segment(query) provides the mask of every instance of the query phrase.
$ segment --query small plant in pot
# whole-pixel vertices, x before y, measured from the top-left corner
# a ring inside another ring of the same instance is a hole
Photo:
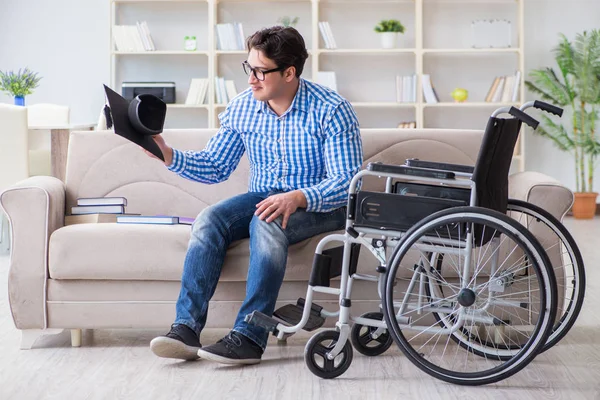
[[[573,206],[573,217],[580,219],[591,219],[595,216],[597,192],[593,188],[594,172],[600,152],[600,145],[596,128],[599,117],[598,110],[600,103],[600,29],[577,35],[572,43],[562,34],[560,44],[554,49],[556,63],[559,69],[558,73],[551,68],[532,70],[530,74],[531,80],[525,82],[528,89],[540,95],[544,99],[562,107],[571,117],[571,122],[566,127],[543,115],[543,122],[536,132],[550,139],[560,149],[571,154],[575,160],[574,169],[576,181],[575,202]]]
[[[383,20],[378,23],[374,28],[375,32],[379,33],[381,38],[381,44],[383,48],[388,49],[395,48],[397,43],[398,34],[404,33],[405,27],[397,20],[391,19],[393,20]]]
[[[289,16],[283,16],[278,19],[277,22],[281,24],[282,26],[287,27],[295,27],[299,20],[299,17],[293,17],[293,18]]]
[[[4,72],[0,71],[0,90],[1,90],[14,97],[14,101],[15,105],[25,106],[25,96],[32,94],[34,89],[38,87],[41,79],[38,75],[27,68],[21,69],[16,73],[12,71]]]

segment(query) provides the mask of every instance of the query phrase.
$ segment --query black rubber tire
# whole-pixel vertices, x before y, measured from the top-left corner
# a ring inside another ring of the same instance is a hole
[[[557,232],[558,236],[569,253],[572,262],[574,275],[577,280],[569,303],[565,310],[561,312],[561,315],[557,315],[557,319],[545,344],[539,352],[545,352],[557,343],[569,332],[576,320],[580,312],[583,302],[585,294],[585,271],[582,256],[572,236],[560,221],[547,211],[535,205],[524,201],[513,199],[509,199],[507,212],[519,212],[534,218],[539,221],[543,221],[552,231]],[[452,340],[459,344],[464,348],[482,357],[494,358],[502,360],[509,360],[510,356],[504,357],[496,357],[492,354],[488,354],[474,349],[462,341],[460,337],[452,334]],[[442,318],[435,312],[434,316],[439,323],[441,327],[445,326]],[[431,291],[429,285],[426,285],[427,295],[431,297]],[[464,335],[469,335],[466,331],[462,331]],[[483,345],[486,343],[479,342]]]
[[[578,247],[572,236],[563,224],[551,214],[547,211],[535,205],[521,200],[508,199],[508,211],[520,211],[520,209],[530,210],[546,219],[545,223],[553,225],[552,230],[558,230],[564,238],[563,242],[568,250],[575,265],[574,269],[578,277],[578,280],[574,289],[573,300],[569,304],[565,312],[563,312],[554,325],[546,343],[540,352],[543,352],[549,349],[561,340],[569,331],[572,327],[580,313],[584,299],[586,282],[584,265],[582,256]]]
[[[334,360],[329,360],[324,356],[329,350],[333,349],[339,338],[339,331],[327,330],[315,334],[306,344],[304,353],[305,361],[310,371],[317,376],[326,379],[330,379],[335,378],[341,375],[350,367],[353,357],[353,351],[351,343],[347,341],[342,350],[337,357],[343,357],[342,361],[336,365]],[[323,362],[322,366],[318,364],[315,356],[320,357]]]
[[[355,323],[352,328],[350,337],[354,349],[360,353],[367,356],[377,356],[384,353],[393,344],[393,340],[388,331],[383,332],[376,340],[370,337],[371,333],[377,330],[377,327],[368,326]],[[382,321],[384,318],[383,313],[379,312],[369,312],[360,316],[363,318],[378,320]],[[364,327],[368,330],[361,333]],[[369,344],[375,343],[375,345],[370,347]]]
[[[421,370],[438,379],[451,383],[463,385],[480,385],[498,382],[515,374],[532,361],[545,344],[556,316],[556,281],[547,255],[535,237],[520,224],[506,215],[492,210],[478,207],[454,207],[433,214],[414,225],[398,243],[391,258],[386,275],[386,281],[384,301],[384,314],[389,333],[406,356]],[[540,290],[540,301],[544,306],[539,310],[541,322],[537,323],[531,339],[517,354],[508,361],[489,370],[473,372],[457,372],[442,368],[426,359],[425,355],[415,350],[403,334],[395,315],[394,301],[395,277],[398,266],[398,262],[415,243],[419,239],[419,235],[434,227],[450,223],[459,223],[467,221],[477,224],[488,224],[500,232],[511,235],[516,242],[523,246],[537,273],[543,280],[544,290]]]

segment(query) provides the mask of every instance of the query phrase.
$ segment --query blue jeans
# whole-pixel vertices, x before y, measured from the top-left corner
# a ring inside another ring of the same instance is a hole
[[[236,319],[233,330],[245,335],[264,349],[267,343],[268,333],[264,329],[244,322],[245,315],[257,310],[271,317],[285,273],[289,246],[321,233],[342,229],[345,221],[345,207],[326,213],[307,212],[303,209],[299,209],[290,216],[285,230],[281,228],[282,217],[278,217],[275,221],[268,223],[254,215],[256,204],[268,197],[271,193],[246,193],[220,202],[207,208],[201,212],[193,223],[191,236],[184,264],[180,294],[176,306],[176,317],[175,324],[183,324],[189,327],[199,335],[205,325],[209,301],[213,295],[220,276],[227,248],[233,241],[250,238],[250,261],[247,279],[246,296]]]

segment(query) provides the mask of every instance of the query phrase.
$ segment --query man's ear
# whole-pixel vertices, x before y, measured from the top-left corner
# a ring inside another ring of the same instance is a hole
[[[290,82],[295,78],[296,74],[296,68],[293,66],[289,67],[284,71],[284,77],[286,81],[286,82]]]

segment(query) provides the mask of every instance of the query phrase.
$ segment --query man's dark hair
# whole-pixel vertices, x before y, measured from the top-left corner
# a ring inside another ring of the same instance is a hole
[[[296,77],[300,77],[304,67],[305,62],[308,57],[308,55],[303,38],[297,30],[291,27],[276,26],[259,30],[247,39],[246,44],[247,50],[255,49],[262,52],[268,58],[274,61],[277,67],[286,67],[294,66],[296,71]]]

